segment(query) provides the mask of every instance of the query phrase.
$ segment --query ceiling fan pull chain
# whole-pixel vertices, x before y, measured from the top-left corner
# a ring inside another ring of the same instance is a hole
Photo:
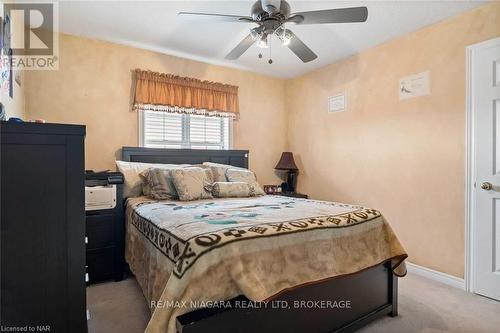
[[[272,56],[272,35],[269,35],[269,41],[268,39],[269,45],[269,58],[268,63],[271,64],[273,63]]]

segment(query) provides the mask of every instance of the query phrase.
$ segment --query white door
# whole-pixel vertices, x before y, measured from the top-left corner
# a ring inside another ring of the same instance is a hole
[[[471,104],[474,116],[475,186],[475,200],[473,230],[473,290],[477,293],[500,301],[500,38],[479,44],[472,48],[471,57]]]

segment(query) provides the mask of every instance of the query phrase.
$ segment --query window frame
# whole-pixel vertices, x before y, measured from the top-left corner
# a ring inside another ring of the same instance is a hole
[[[145,121],[145,113],[148,111],[142,110],[137,110],[138,118],[138,142],[140,147],[145,147],[145,133],[144,129]],[[211,149],[216,150],[229,150],[233,149],[233,125],[234,119],[229,118],[228,125],[228,147],[223,149],[219,149],[215,147],[211,148],[203,149],[199,150],[207,150]],[[190,114],[182,114],[183,118],[182,122],[183,130],[182,129],[183,137],[183,142],[186,142],[190,136],[190,128],[189,124],[190,120]],[[200,149],[198,148],[184,147],[181,142],[181,148],[164,148],[167,149]],[[166,112],[164,111],[150,111],[153,112]]]

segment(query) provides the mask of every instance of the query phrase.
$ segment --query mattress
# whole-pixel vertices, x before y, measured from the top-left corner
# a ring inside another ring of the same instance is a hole
[[[394,274],[401,276],[407,273],[403,262],[407,255],[388,223],[378,210],[360,206],[279,196],[263,196],[251,198],[213,199],[190,202],[172,201],[156,201],[143,197],[132,198],[127,201],[126,226],[126,259],[149,303],[153,315],[145,332],[175,332],[175,318],[182,314],[218,301],[224,301],[243,294],[252,301],[270,300],[281,292],[306,284],[338,276],[354,273],[392,259]]]

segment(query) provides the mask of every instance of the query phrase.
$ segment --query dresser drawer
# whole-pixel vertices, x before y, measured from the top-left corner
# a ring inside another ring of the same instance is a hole
[[[90,215],[86,216],[86,235],[88,239],[87,250],[96,249],[107,247],[115,245],[115,236],[114,215],[110,214],[105,214],[101,215]]]
[[[114,261],[114,255],[115,247],[102,249],[94,250],[88,250],[86,253],[86,258],[87,270],[89,277],[89,283],[99,282],[105,280],[112,278],[115,272]]]

